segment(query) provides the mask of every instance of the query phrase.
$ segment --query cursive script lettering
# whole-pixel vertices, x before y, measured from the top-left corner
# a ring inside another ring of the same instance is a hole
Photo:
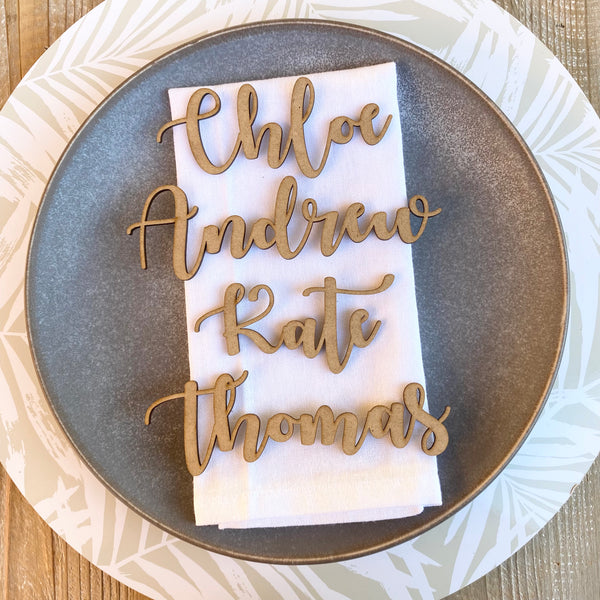
[[[303,321],[297,320],[290,321],[283,326],[278,342],[272,344],[262,335],[249,327],[269,314],[274,305],[274,296],[272,291],[267,285],[257,285],[249,291],[248,300],[256,302],[261,291],[267,292],[269,301],[267,307],[260,314],[240,323],[238,319],[237,307],[245,297],[245,287],[239,283],[230,284],[225,291],[223,305],[204,314],[196,321],[194,329],[198,333],[203,322],[207,319],[218,314],[223,315],[223,334],[229,356],[240,353],[239,336],[243,335],[249,338],[263,353],[272,354],[284,345],[290,349],[302,348],[306,358],[315,358],[324,347],[329,370],[334,373],[339,374],[348,363],[353,347],[365,348],[372,342],[381,325],[381,321],[376,321],[367,337],[363,335],[362,326],[370,316],[364,308],[353,311],[349,318],[348,325],[349,338],[342,360],[338,349],[337,295],[369,295],[378,294],[388,289],[394,281],[394,275],[386,274],[378,288],[367,290],[338,289],[335,278],[326,276],[323,287],[306,288],[303,292],[304,297],[316,293],[323,293],[323,320],[320,335],[317,335],[317,320],[309,317]]]
[[[171,395],[155,401],[146,411],[145,422],[149,426],[154,409],[164,402],[184,398],[184,440],[186,464],[191,476],[201,475],[208,465],[216,444],[222,452],[233,451],[237,438],[243,430],[243,457],[248,462],[254,462],[262,455],[269,439],[279,442],[285,442],[291,438],[297,428],[300,432],[300,440],[303,445],[311,445],[315,443],[319,426],[321,431],[321,443],[325,445],[333,444],[340,428],[342,449],[345,454],[352,455],[359,451],[369,433],[376,439],[381,439],[388,435],[393,445],[398,448],[406,447],[412,437],[416,423],[420,422],[427,428],[421,437],[421,448],[428,455],[437,456],[445,450],[448,444],[448,434],[444,423],[450,412],[450,407],[446,407],[442,415],[437,419],[423,409],[425,395],[423,387],[417,383],[408,384],[403,390],[403,403],[395,402],[389,406],[377,405],[369,409],[359,437],[359,419],[354,413],[345,412],[335,417],[330,407],[323,405],[312,415],[307,413],[294,417],[286,413],[278,413],[268,419],[262,439],[260,439],[261,423],[259,416],[250,413],[239,416],[232,430],[230,420],[236,399],[236,391],[248,377],[246,370],[237,380],[227,373],[218,377],[213,388],[200,390],[195,380],[185,383],[184,393]],[[198,437],[198,396],[212,395],[212,429],[205,448],[200,452]],[[408,423],[404,422],[408,412]]]
[[[221,251],[226,232],[231,230],[230,253],[236,259],[244,257],[253,245],[262,250],[274,247],[284,259],[294,259],[304,248],[316,223],[322,223],[320,237],[321,254],[331,256],[338,248],[344,236],[356,243],[362,242],[372,233],[380,240],[386,241],[397,235],[405,243],[413,243],[421,237],[430,218],[440,213],[441,209],[430,210],[427,199],[422,196],[415,196],[410,199],[407,207],[398,207],[390,229],[387,224],[388,217],[385,212],[377,212],[368,217],[366,224],[359,222],[366,211],[362,203],[353,203],[346,210],[341,220],[338,212],[331,211],[320,214],[316,200],[309,198],[304,200],[301,211],[305,224],[302,236],[294,250],[290,246],[288,227],[296,211],[297,183],[293,177],[287,175],[282,181],[278,189],[272,219],[260,218],[253,223],[247,235],[247,224],[242,217],[237,215],[227,217],[220,226],[208,225],[203,228],[200,248],[190,270],[187,266],[187,250],[188,222],[197,215],[197,207],[189,209],[186,193],[177,186],[169,185],[159,187],[150,194],[145,202],[140,220],[128,227],[127,232],[130,236],[135,230],[140,229],[139,250],[142,269],[147,269],[146,230],[150,226],[173,225],[173,266],[175,274],[180,280],[188,280],[198,272],[206,254],[216,254]],[[159,197],[165,197],[164,191],[172,196],[174,208],[173,217],[160,219],[149,219],[149,211],[154,201]],[[420,222],[416,233],[411,229],[411,217]]]
[[[238,133],[229,156],[224,163],[217,165],[208,157],[200,126],[201,122],[217,115],[221,109],[221,100],[218,94],[209,88],[201,88],[193,92],[188,102],[185,117],[170,121],[161,127],[157,135],[157,142],[161,142],[165,131],[177,125],[185,125],[187,137],[191,151],[198,165],[207,173],[217,175],[227,170],[242,150],[247,159],[257,159],[264,139],[268,133],[267,163],[272,168],[278,168],[283,164],[292,148],[299,168],[304,175],[310,178],[318,177],[325,166],[333,143],[340,145],[346,144],[353,138],[355,127],[359,130],[364,141],[370,145],[375,145],[383,138],[391,122],[392,115],[388,115],[380,131],[376,134],[373,122],[379,113],[379,107],[372,103],[365,105],[356,120],[346,116],[338,116],[330,121],[327,140],[318,166],[313,166],[307,150],[304,129],[314,107],[315,93],[313,83],[307,77],[299,77],[294,84],[290,100],[290,126],[287,138],[283,143],[284,132],[281,125],[273,122],[264,124],[255,137],[253,128],[258,112],[259,99],[255,88],[247,83],[240,86],[237,97],[237,111]],[[213,100],[212,107],[203,112],[203,103],[207,97]]]

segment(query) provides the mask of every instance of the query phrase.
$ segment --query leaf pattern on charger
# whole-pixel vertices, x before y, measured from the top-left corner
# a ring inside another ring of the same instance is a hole
[[[238,0],[142,0],[134,2],[106,1],[76,24],[45,53],[19,85],[0,114],[0,440],[0,458],[21,490],[44,518],[77,549],[110,574],[152,598],[224,599],[277,597],[293,600],[373,598],[438,599],[485,574],[527,541],[552,517],[584,474],[600,449],[600,367],[593,351],[597,334],[600,231],[597,210],[600,188],[600,122],[564,68],[530,33],[490,0],[363,0],[349,4],[344,0],[260,0],[250,3]],[[283,566],[244,562],[202,550],[166,534],[123,505],[89,471],[66,440],[44,400],[27,347],[23,282],[29,235],[47,178],[72,135],[98,103],[127,77],[172,48],[207,33],[249,22],[283,18],[315,18],[332,19],[375,28],[419,44],[459,70],[495,101],[515,125],[536,156],[552,189],[565,232],[571,268],[571,321],[561,367],[539,422],[509,466],[476,498],[453,517],[412,541],[374,555],[334,564],[307,566]]]

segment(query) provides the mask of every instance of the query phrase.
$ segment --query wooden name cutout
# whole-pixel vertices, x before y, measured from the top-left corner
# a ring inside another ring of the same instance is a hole
[[[233,450],[238,435],[243,428],[243,457],[248,462],[254,462],[261,456],[269,439],[278,442],[287,442],[298,428],[302,445],[311,445],[315,443],[319,426],[321,431],[321,443],[325,445],[333,444],[340,429],[342,450],[347,455],[354,455],[359,451],[369,433],[377,440],[389,436],[394,447],[403,448],[408,444],[413,434],[416,422],[421,423],[426,428],[421,438],[421,448],[427,455],[436,456],[443,452],[448,444],[448,432],[443,424],[450,412],[450,407],[446,407],[442,415],[437,419],[423,409],[425,398],[423,387],[416,383],[407,384],[403,392],[403,402],[394,402],[389,406],[375,405],[368,412],[358,439],[359,421],[355,413],[345,412],[335,417],[330,407],[324,405],[319,407],[314,415],[306,414],[294,417],[286,413],[277,413],[268,419],[263,436],[260,441],[261,422],[258,416],[250,413],[241,415],[231,429],[230,416],[235,404],[236,390],[247,378],[249,372],[245,371],[237,380],[227,373],[218,377],[213,388],[198,390],[197,382],[191,380],[185,384],[183,394],[176,394],[164,397],[154,402],[148,409],[145,416],[145,423],[149,425],[153,410],[161,404],[176,399],[184,399],[184,445],[186,465],[192,477],[203,474],[209,463],[216,444],[223,453]],[[212,430],[205,449],[199,449],[198,432],[198,396],[212,395]],[[409,416],[406,423],[406,412]]]
[[[255,137],[253,127],[258,111],[258,94],[251,84],[243,84],[238,91],[237,106],[238,134],[229,157],[222,165],[215,165],[208,156],[202,136],[200,122],[219,114],[221,107],[221,100],[216,92],[208,88],[200,88],[192,94],[188,103],[185,117],[168,122],[158,132],[156,141],[161,142],[164,132],[174,126],[185,124],[187,137],[193,155],[198,165],[206,172],[215,175],[220,174],[229,168],[242,149],[247,159],[257,159],[263,141],[268,132],[267,163],[272,168],[278,168],[283,164],[292,148],[299,168],[304,175],[310,178],[315,178],[321,173],[327,161],[332,143],[343,145],[348,143],[354,136],[354,129],[358,128],[364,141],[370,145],[375,145],[383,138],[389,127],[392,117],[388,115],[379,133],[375,133],[373,121],[379,114],[379,107],[372,103],[365,105],[357,120],[344,116],[339,116],[330,121],[327,141],[319,164],[314,168],[307,151],[304,127],[312,112],[315,100],[314,86],[308,78],[300,76],[294,85],[290,101],[290,127],[285,145],[283,141],[283,127],[276,123],[269,123],[263,126]],[[203,102],[208,95],[213,101],[213,107],[201,113]]]
[[[246,335],[263,353],[272,354],[284,345],[290,349],[302,348],[306,358],[314,358],[325,348],[326,359],[331,373],[340,373],[345,367],[349,359],[353,347],[366,348],[373,340],[381,325],[381,321],[376,321],[367,337],[363,336],[362,327],[369,317],[369,313],[363,309],[353,310],[348,323],[349,337],[343,359],[339,357],[337,322],[337,295],[369,295],[381,293],[389,288],[394,280],[394,275],[387,274],[378,288],[367,290],[351,290],[338,288],[334,277],[325,277],[324,286],[308,288],[303,291],[303,296],[308,296],[314,293],[323,293],[323,322],[320,335],[317,335],[317,320],[309,317],[303,321],[293,320],[284,325],[277,343],[272,344],[258,332],[247,327],[261,320],[269,314],[274,305],[274,296],[272,291],[267,285],[258,285],[252,288],[248,295],[248,300],[256,302],[261,291],[267,292],[269,301],[267,307],[260,314],[240,323],[238,319],[237,306],[245,297],[244,285],[237,283],[230,284],[225,291],[223,306],[207,312],[196,321],[194,329],[198,333],[203,322],[207,319],[218,314],[223,314],[223,334],[229,356],[240,353],[239,335]]]
[[[302,204],[301,215],[306,223],[302,237],[296,248],[289,248],[288,227],[296,213],[297,181],[289,175],[282,180],[278,190],[272,219],[263,217],[253,223],[247,236],[247,224],[241,216],[235,215],[227,217],[220,226],[208,225],[203,228],[200,248],[191,268],[188,271],[187,250],[188,222],[199,213],[196,206],[189,210],[186,193],[177,186],[170,185],[158,187],[148,196],[142,211],[141,220],[128,227],[127,232],[130,236],[135,230],[140,229],[139,246],[141,269],[147,269],[146,230],[149,226],[173,225],[173,249],[172,262],[175,276],[184,281],[196,276],[206,254],[220,253],[227,230],[231,230],[230,253],[235,259],[243,258],[253,245],[264,251],[274,246],[282,257],[289,260],[298,256],[305,246],[316,223],[321,223],[320,244],[321,253],[325,256],[331,256],[338,248],[344,237],[356,243],[363,242],[372,232],[380,240],[386,241],[397,235],[405,243],[413,243],[421,237],[430,218],[440,213],[442,209],[430,210],[427,199],[422,196],[415,196],[410,199],[407,207],[398,207],[390,229],[387,224],[389,216],[384,212],[377,212],[371,215],[365,225],[358,222],[365,212],[364,204],[354,203],[349,206],[341,220],[338,212],[332,211],[319,214],[317,201],[308,197]],[[148,215],[152,204],[164,191],[172,195],[174,206],[173,218],[149,219]],[[415,234],[411,226],[411,217],[416,221],[421,221]]]

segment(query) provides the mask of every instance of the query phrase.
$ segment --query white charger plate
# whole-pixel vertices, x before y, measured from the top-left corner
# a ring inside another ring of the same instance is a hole
[[[370,8],[369,3],[328,3],[327,11],[310,2],[236,2],[208,7],[171,1],[104,3],[70,29],[40,60],[21,83],[1,113],[0,248],[4,249],[0,274],[0,390],[0,458],[14,481],[44,519],[76,549],[117,579],[154,598],[245,598],[277,595],[284,598],[440,598],[485,574],[528,540],[553,516],[598,454],[598,360],[591,355],[597,338],[598,232],[593,219],[600,182],[600,122],[568,73],[526,29],[488,0],[419,1],[384,11]],[[500,476],[468,506],[436,528],[393,549],[343,563],[300,567],[259,565],[214,554],[167,535],[121,504],[81,463],[48,409],[37,381],[26,340],[22,291],[28,242],[35,213],[49,175],[71,136],[92,110],[123,79],[160,54],[188,40],[227,26],[260,20],[291,17],[329,18],[378,28],[417,43],[459,69],[495,101],[523,135],[541,166],[555,197],[565,233],[571,272],[571,322],[561,366],[546,408],[525,445]]]

